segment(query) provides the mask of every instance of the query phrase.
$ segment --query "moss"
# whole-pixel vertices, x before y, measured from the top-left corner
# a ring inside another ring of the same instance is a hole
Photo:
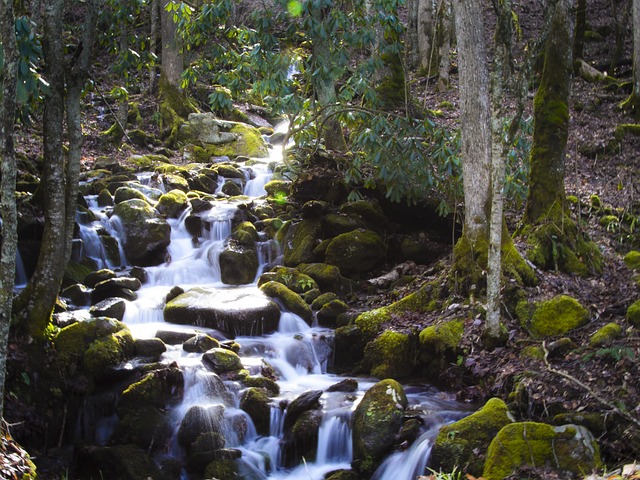
[[[497,433],[505,426],[511,423],[513,419],[505,403],[497,398],[492,398],[478,411],[458,421],[445,426],[440,429],[432,450],[431,463],[433,468],[451,472],[455,468],[459,468],[475,476],[481,475],[485,459],[484,453]]]
[[[590,197],[590,203],[593,208],[600,208],[601,206],[601,200],[599,196],[595,194],[592,194]]]
[[[388,306],[388,311],[391,313],[416,312],[424,313],[436,311],[440,306],[439,298],[440,292],[440,287],[438,282],[432,282],[424,285],[419,290],[408,295]]]
[[[353,414],[352,420],[353,434],[353,446],[354,460],[353,465],[363,478],[369,478],[386,454],[392,449],[395,437],[401,428],[404,412],[408,404],[406,396],[402,387],[396,380],[386,379],[377,383],[367,391]]]
[[[594,347],[601,346],[609,344],[614,340],[618,338],[622,335],[622,329],[618,324],[611,322],[601,328],[593,334],[589,341],[589,346]]]
[[[337,266],[343,274],[364,272],[370,270],[380,263],[386,257],[386,246],[380,236],[372,230],[355,230],[337,236],[331,240],[327,247],[325,257],[327,263]]]
[[[114,197],[114,203],[118,204],[124,201],[134,199],[138,199],[144,201],[148,203],[148,201],[144,194],[138,190],[127,186],[123,186],[118,188],[115,192]]]
[[[519,357],[525,360],[529,359],[540,360],[544,359],[545,354],[543,349],[539,346],[528,346],[522,349]]]
[[[268,272],[264,273],[260,278],[258,282],[258,287],[269,281],[275,281],[281,283],[291,290],[298,294],[302,294],[318,287],[314,279],[295,268],[287,267],[277,267]]]
[[[567,425],[555,428],[550,425],[532,422],[524,422],[506,425],[496,436],[488,448],[486,461],[482,476],[488,480],[501,480],[509,475],[515,470],[524,465],[536,466],[549,465],[553,469],[581,476],[601,466],[598,446],[593,437],[585,428],[573,425]]]
[[[264,390],[270,396],[274,397],[280,394],[280,387],[275,381],[265,377],[246,377],[242,382],[245,386],[250,387],[260,388]]]
[[[137,171],[149,171],[161,165],[170,163],[169,158],[164,155],[156,154],[147,154],[145,155],[131,155],[126,159],[125,164],[131,166],[135,167]]]
[[[267,296],[277,298],[282,302],[286,309],[298,315],[311,325],[312,319],[312,312],[309,306],[298,294],[291,290],[281,283],[273,281],[269,281],[261,285],[260,288]]]
[[[133,355],[134,351],[134,341],[132,336],[128,329],[123,329],[102,339],[99,339],[91,343],[84,353],[84,363],[86,372],[92,377],[98,378],[105,373]]]
[[[161,214],[169,218],[178,218],[179,216],[187,207],[188,202],[186,194],[182,190],[174,189],[164,194],[159,198],[156,208]]]
[[[269,404],[269,399],[265,391],[261,388],[251,387],[245,391],[240,401],[240,408],[246,412],[252,419],[255,425],[257,433],[261,435],[268,435],[271,411],[271,408]]]
[[[409,334],[387,330],[370,343],[365,347],[364,362],[370,368],[370,372],[372,376],[382,379],[389,378],[401,378],[410,375],[414,368],[415,349]]]
[[[562,335],[586,324],[589,319],[589,312],[575,299],[566,295],[559,295],[547,301],[540,302],[536,304],[531,316],[520,317],[521,322],[524,326],[529,328],[534,337],[539,338],[544,338],[556,335]],[[522,308],[518,313],[523,314]]]
[[[322,294],[315,298],[311,304],[311,308],[314,310],[318,310],[333,300],[337,299],[337,295],[331,291],[326,293]]]
[[[284,196],[284,197],[288,196],[291,186],[291,181],[275,179],[268,182],[264,187],[270,197]]]
[[[626,318],[628,322],[636,327],[640,327],[640,299],[628,307],[626,315]]]
[[[371,340],[382,330],[384,324],[391,320],[391,316],[386,307],[382,307],[377,309],[361,313],[355,320],[355,325],[366,339]]]
[[[324,263],[302,264],[298,266],[301,271],[312,278],[323,291],[332,291],[340,294],[350,292],[351,290],[351,282],[341,275],[340,269],[338,267]]]
[[[617,141],[621,141],[625,136],[629,135],[640,136],[640,124],[621,124],[616,127],[614,135]]]
[[[108,142],[117,147],[121,145],[124,134],[124,131],[122,127],[119,122],[114,122],[110,128],[99,133],[106,138]]]
[[[338,317],[348,311],[348,305],[343,301],[338,299],[334,299],[323,305],[317,313],[317,318],[319,326],[334,326],[337,322]]]
[[[283,249],[284,263],[287,266],[294,267],[301,263],[312,263],[315,257],[313,251],[317,243],[317,239],[321,237],[321,226],[319,220],[302,220],[301,222],[291,223],[284,233],[284,239],[278,234],[278,241]]]
[[[265,142],[258,129],[249,125],[241,123],[234,123],[230,130],[231,133],[236,135],[236,140],[229,143],[215,145],[211,144],[207,144],[205,148],[208,155],[216,157],[226,156],[234,158],[238,156],[242,156],[263,158],[268,156],[268,150]]]
[[[599,222],[600,226],[607,228],[611,225],[614,225],[619,223],[619,219],[617,216],[613,215],[605,215],[600,218]]]
[[[640,270],[640,251],[630,251],[625,255],[623,260],[625,264],[629,269],[636,270]]]
[[[420,332],[419,339],[421,350],[428,352],[434,352],[438,355],[450,354],[457,351],[464,332],[464,319],[450,320],[438,325],[434,325],[427,327]]]
[[[241,474],[237,460],[229,459],[225,459],[223,460],[216,460],[207,465],[204,474],[204,478],[232,480],[243,480],[245,477]]]

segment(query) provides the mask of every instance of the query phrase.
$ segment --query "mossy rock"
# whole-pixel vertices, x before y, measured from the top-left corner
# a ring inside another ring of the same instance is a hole
[[[516,311],[523,326],[529,329],[534,337],[539,338],[545,338],[558,335],[564,335],[588,323],[589,319],[589,311],[585,308],[575,299],[566,295],[559,295],[549,300],[536,303],[531,310],[521,304]]]
[[[366,224],[368,228],[380,234],[386,230],[388,223],[388,219],[377,201],[367,200],[361,200],[345,203],[340,206],[339,212],[345,214],[354,214],[359,216]]]
[[[442,427],[439,432],[433,446],[430,460],[432,467],[437,470],[450,471],[457,468],[476,476],[480,476],[483,470],[484,463],[486,458],[484,454],[495,436],[503,427],[513,422],[513,418],[504,402],[497,398],[492,398],[478,411],[458,421]]]
[[[154,154],[148,154],[144,155],[132,155],[128,157],[125,161],[126,165],[134,167],[138,171],[150,171],[154,170],[157,166],[170,163],[170,159],[164,155]]]
[[[624,262],[627,267],[631,269],[640,271],[640,252],[635,250],[627,253],[624,257]]]
[[[386,255],[386,247],[380,236],[372,230],[355,230],[337,236],[331,240],[327,247],[325,258],[327,263],[337,266],[343,274],[348,274],[365,272],[372,269],[382,262]]]
[[[229,241],[224,251],[219,254],[219,262],[222,282],[229,285],[241,285],[253,283],[258,270],[258,258],[255,250],[241,245],[234,241]]]
[[[187,193],[190,189],[187,179],[181,175],[176,173],[164,173],[162,180],[165,187],[168,191],[175,190],[180,190]]]
[[[128,386],[122,393],[116,405],[116,412],[120,418],[124,418],[130,414],[138,414],[145,411],[151,407],[157,408],[162,410],[182,399],[182,395],[184,388],[184,380],[182,372],[177,366],[173,365],[155,370],[146,374],[138,381]]]
[[[322,294],[315,298],[311,304],[311,308],[314,310],[319,310],[325,305],[332,301],[338,298],[336,294],[332,292],[328,292]]]
[[[147,407],[142,410],[128,414],[123,418],[118,423],[110,439],[110,444],[134,444],[150,453],[160,453],[164,446],[171,441],[174,427],[167,414],[156,407]]]
[[[97,200],[98,206],[103,207],[113,206],[114,205],[114,201],[113,197],[109,191],[105,188],[103,188],[98,194]]]
[[[298,294],[302,294],[312,289],[317,288],[317,285],[314,279],[295,268],[278,266],[269,271],[262,274],[258,282],[258,286],[261,286],[265,283],[272,281],[278,282],[284,285],[289,289]]]
[[[590,432],[585,427],[574,425],[567,425],[556,427],[547,424],[530,422],[508,424],[500,430],[491,443],[487,451],[487,457],[482,476],[488,480],[501,480],[508,476],[514,471],[525,465],[534,466],[548,465],[553,469],[568,475],[582,476],[589,472],[597,470],[602,466],[598,445]]]
[[[284,198],[289,195],[289,193],[291,186],[291,181],[278,179],[275,179],[268,182],[264,187],[267,193],[270,197],[277,198]]]
[[[259,435],[269,435],[270,419],[271,412],[270,399],[263,388],[250,387],[243,394],[240,401],[240,408],[246,412],[250,416],[254,423],[256,430]]]
[[[371,375],[380,379],[391,378],[397,379],[408,376],[412,373],[414,367],[415,349],[414,342],[409,334],[387,330],[380,335],[365,347],[364,358],[363,364],[370,369]]]
[[[114,207],[113,214],[120,219],[126,233],[126,238],[124,244],[124,249],[128,259],[134,265],[144,266],[157,265],[164,262],[167,254],[167,248],[170,242],[171,229],[168,223],[156,215],[156,211],[145,201],[138,199],[131,199],[118,204]]]
[[[237,243],[245,247],[254,247],[255,243],[259,240],[259,236],[258,232],[256,228],[252,223],[248,221],[244,221],[237,225],[234,229],[232,237]]]
[[[102,317],[97,317],[75,323],[63,328],[57,332],[52,341],[57,352],[57,358],[64,370],[69,373],[85,375],[91,383],[99,379],[124,361],[133,357],[134,351],[134,341],[128,328],[125,324],[114,319]]]
[[[125,186],[121,186],[115,190],[113,203],[118,204],[124,201],[134,199],[139,199],[144,201],[148,203],[146,196],[140,191],[131,187]]]
[[[594,347],[603,346],[611,343],[622,335],[623,331],[621,327],[617,324],[612,322],[607,324],[601,328],[593,334],[589,341],[589,346]]]
[[[268,148],[263,138],[258,129],[249,125],[237,122],[226,122],[228,131],[219,133],[222,134],[229,133],[233,138],[229,137],[231,141],[218,144],[205,144],[205,150],[210,156],[217,157],[226,156],[234,158],[240,156],[263,158],[268,157]]]
[[[360,478],[354,471],[350,470],[337,470],[339,471],[329,472],[326,477],[326,480],[360,480]]]
[[[463,336],[465,323],[464,319],[458,318],[459,319],[448,320],[442,323],[436,325],[432,325],[422,330],[419,335],[419,355],[420,362],[429,367],[436,365],[441,367],[456,357],[460,352],[459,346]]]
[[[78,478],[97,479],[107,478],[134,480],[161,479],[162,475],[159,469],[151,457],[141,448],[132,444],[125,445],[103,446],[88,446],[79,449],[77,458]]]
[[[365,222],[358,216],[353,214],[346,214],[330,213],[323,216],[322,219],[323,231],[327,237],[332,237],[359,229],[364,229],[366,226]]]
[[[280,394],[280,388],[278,384],[273,380],[269,378],[260,376],[261,377],[248,377],[243,379],[242,382],[246,387],[253,387],[262,389],[266,392],[268,396],[274,397]]]
[[[216,460],[207,465],[203,478],[212,479],[239,480],[245,480],[247,478],[241,470],[239,463],[236,459],[222,459],[220,460]]]
[[[280,282],[272,281],[268,281],[260,286],[260,290],[268,296],[270,297],[279,299],[287,310],[292,312],[299,316],[309,324],[311,324],[313,317],[311,309],[307,303],[296,293],[288,288]]]
[[[385,324],[391,321],[392,318],[388,307],[381,307],[373,310],[361,313],[355,320],[355,325],[361,333],[361,334],[367,342],[372,340],[382,331]]]
[[[283,258],[285,266],[294,267],[302,263],[311,263],[315,260],[314,249],[317,245],[321,236],[321,227],[320,220],[305,220],[295,223],[291,223],[287,222],[278,232],[277,239],[283,250]]]
[[[209,370],[217,374],[223,374],[231,372],[235,372],[241,370],[243,367],[241,359],[238,354],[225,348],[212,348],[203,354],[202,359],[203,365]]]
[[[318,436],[320,425],[322,421],[322,410],[307,410],[299,416],[285,437],[283,449],[284,465],[291,467],[299,465],[303,459],[307,461],[315,461],[318,444]]]
[[[178,218],[183,211],[187,208],[188,200],[186,195],[182,190],[174,189],[164,194],[160,197],[156,206],[157,211],[162,215],[169,218]]]
[[[322,291],[334,292],[338,294],[342,294],[351,292],[353,288],[352,281],[341,275],[340,269],[338,267],[324,263],[314,263],[310,264],[304,264],[298,265],[299,269],[314,280]]]
[[[323,305],[318,311],[316,315],[319,326],[335,326],[337,320],[340,315],[348,311],[348,305],[340,299],[334,299]]]
[[[636,327],[640,327],[640,299],[628,307],[626,315],[626,318],[628,322]]]
[[[364,350],[366,345],[371,339],[365,338],[361,331],[353,323],[337,328],[334,333],[334,366],[338,369],[352,371],[356,365],[360,362],[364,355]]]
[[[377,383],[367,391],[352,416],[353,440],[353,467],[364,478],[369,478],[387,454],[392,450],[395,437],[401,429],[404,412],[408,405],[407,399],[403,388],[396,380],[386,379]]]

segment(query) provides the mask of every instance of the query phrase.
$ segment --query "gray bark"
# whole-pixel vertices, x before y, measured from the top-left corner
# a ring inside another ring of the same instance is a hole
[[[150,18],[151,22],[150,35],[150,53],[155,56],[157,53],[158,27],[158,23],[160,15],[159,8],[159,4],[158,0],[152,0],[150,7]],[[156,62],[153,58],[149,70],[149,93],[154,95],[157,91],[158,83]]]
[[[418,64],[419,55],[418,50],[418,8],[419,0],[408,0],[407,5],[408,16],[407,23],[407,28],[405,38],[406,49],[405,52],[407,65],[411,68],[415,68]]]
[[[13,0],[1,0],[0,5],[0,39],[2,43],[4,56],[4,67],[1,72],[0,133],[1,178],[0,191],[1,240],[0,259],[0,421],[3,417],[3,402],[5,386],[8,339],[11,320],[17,245],[17,215],[15,197],[16,171],[16,161],[14,147],[14,124],[16,105],[16,91],[18,60],[14,23]]]
[[[43,118],[44,165],[41,183],[44,200],[44,230],[40,253],[35,271],[28,284],[19,297],[20,319],[29,334],[37,340],[42,340],[51,316],[63,275],[66,231],[66,213],[65,196],[66,188],[64,159],[62,147],[64,103],[64,50],[62,29],[64,0],[50,0],[44,9],[43,50],[46,63],[45,76],[50,86],[49,91],[45,98],[45,105]]]
[[[432,59],[432,46],[434,42],[434,33],[435,29],[434,22],[435,16],[433,0],[418,0],[417,23],[417,33],[419,64],[422,69],[429,71]]]
[[[161,29],[162,45],[161,74],[163,78],[168,84],[177,89],[180,88],[182,74],[184,69],[182,50],[182,43],[177,31],[177,25],[173,20],[173,16],[172,12],[167,12],[165,8],[171,1],[162,1],[161,6]]]
[[[462,150],[462,166],[465,207],[464,234],[473,246],[479,238],[486,238],[490,208],[491,184],[490,180],[491,148],[490,105],[489,92],[489,78],[484,40],[484,27],[480,0],[453,0],[458,50],[460,95],[460,111]]]
[[[439,59],[438,66],[438,91],[443,92],[449,88],[449,72],[451,60],[451,39],[454,28],[452,24],[452,11],[451,0],[442,0],[441,12],[438,18],[440,35],[438,47],[438,55]]]
[[[640,104],[640,78],[640,0],[633,0],[633,13],[632,11],[633,19],[633,93],[636,97],[636,103]],[[636,116],[640,116],[640,112],[636,112]]]

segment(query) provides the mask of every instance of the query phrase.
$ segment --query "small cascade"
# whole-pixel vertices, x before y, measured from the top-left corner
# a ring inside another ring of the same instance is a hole
[[[15,287],[18,288],[23,288],[28,281],[28,279],[24,264],[19,250],[16,250],[16,264]]]
[[[350,416],[335,415],[333,416],[324,418],[319,430],[317,456],[316,463],[351,463],[353,455]]]

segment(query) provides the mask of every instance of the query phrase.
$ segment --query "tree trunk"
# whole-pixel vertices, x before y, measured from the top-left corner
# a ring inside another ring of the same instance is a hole
[[[158,85],[157,70],[157,63],[154,58],[157,56],[158,22],[160,17],[159,4],[159,0],[152,0],[150,4],[150,18],[151,22],[150,35],[150,52],[153,57],[149,69],[149,93],[153,95],[157,92]]]
[[[439,58],[438,69],[438,92],[445,92],[449,87],[449,71],[451,60],[451,38],[453,33],[451,0],[443,0],[439,17],[438,15],[439,33],[438,54]]]
[[[418,4],[417,19],[417,33],[418,49],[419,65],[429,76],[432,59],[432,46],[434,42],[434,33],[435,29],[434,22],[435,16],[433,0],[417,0]]]
[[[636,121],[640,121],[640,0],[633,0],[632,12],[633,20],[633,79],[632,94],[619,106],[633,115]]]
[[[16,162],[14,146],[14,124],[16,105],[16,92],[18,61],[14,22],[13,0],[1,0],[0,5],[0,36],[4,57],[4,66],[1,73],[2,84],[0,110],[0,154],[2,161],[0,168],[1,175],[0,194],[1,238],[0,261],[0,420],[3,419],[3,404],[9,331],[10,329],[15,273],[17,245],[17,216],[15,196],[16,178]]]
[[[575,60],[583,58],[585,35],[586,31],[586,13],[587,9],[586,0],[577,0],[576,17],[576,23],[573,56]]]
[[[485,48],[484,27],[480,0],[453,0],[458,50],[460,102],[460,117],[461,125],[463,186],[465,199],[464,235],[472,244],[481,238],[486,238],[490,206],[490,174],[491,142],[489,80]]]
[[[407,5],[408,16],[407,23],[407,28],[405,36],[405,45],[406,43],[405,55],[407,66],[412,69],[418,65],[419,56],[418,47],[418,8],[419,0],[408,0]]]
[[[553,209],[563,209],[565,200],[564,176],[565,172],[565,155],[569,124],[569,102],[572,62],[573,29],[572,0],[559,0],[555,6],[546,43],[544,64],[540,84],[534,100],[534,126],[531,162],[530,184],[524,220],[527,224],[539,222],[550,214]]]
[[[176,90],[180,90],[181,78],[184,68],[182,51],[182,41],[177,33],[177,26],[173,19],[173,12],[168,12],[165,7],[172,1],[163,1],[161,12],[162,60],[161,75],[162,81],[169,85]]]
[[[50,320],[64,272],[65,237],[66,238],[65,170],[62,146],[64,105],[64,49],[62,29],[64,0],[50,0],[45,7],[43,49],[46,64],[45,77],[49,84],[49,91],[45,97],[43,120],[44,164],[41,183],[44,199],[44,230],[40,253],[36,269],[27,286],[20,295],[18,303],[19,320],[29,334],[38,341],[43,339]]]

